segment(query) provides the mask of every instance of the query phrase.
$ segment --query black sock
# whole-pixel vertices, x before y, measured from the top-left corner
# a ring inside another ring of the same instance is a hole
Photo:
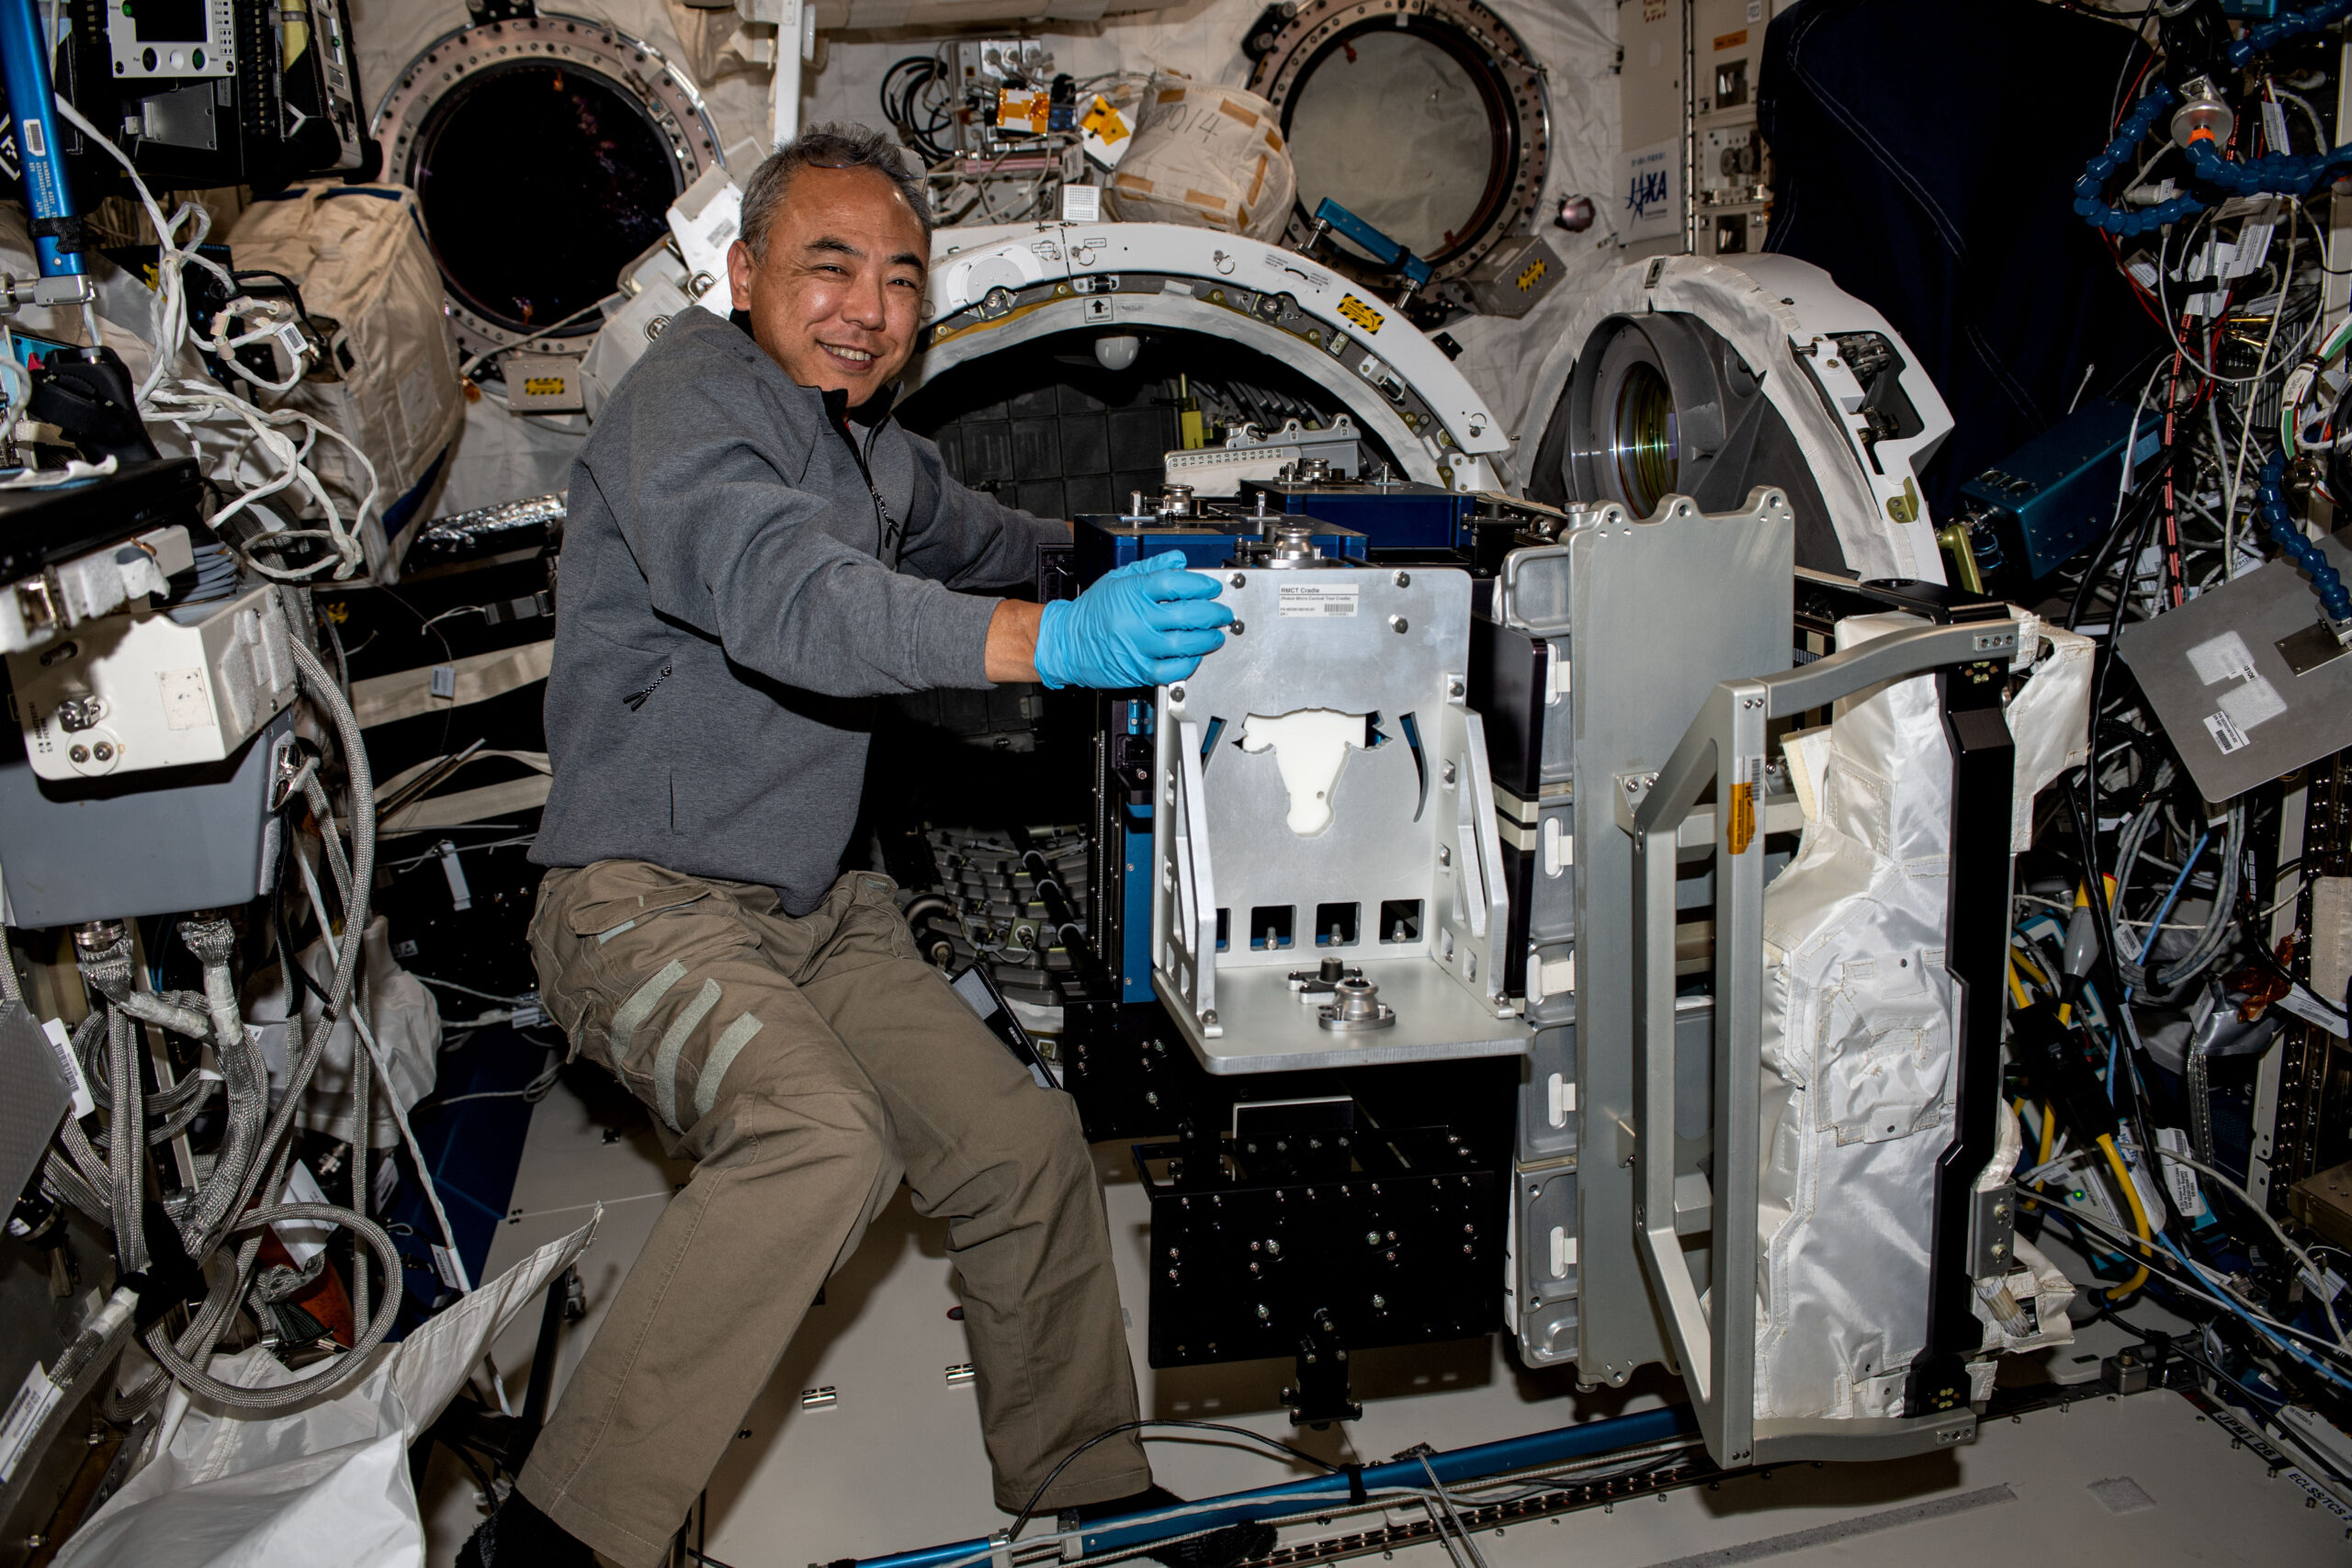
[[[594,1568],[594,1551],[550,1518],[516,1490],[477,1529],[461,1547],[456,1568]]]

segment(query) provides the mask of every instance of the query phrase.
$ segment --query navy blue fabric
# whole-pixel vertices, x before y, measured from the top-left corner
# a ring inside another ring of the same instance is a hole
[[[2071,211],[2072,182],[2109,138],[2120,91],[2141,59],[2128,28],[2032,0],[1804,0],[1770,24],[1758,86],[1759,126],[1775,159],[1775,208],[1765,247],[1824,266],[1844,289],[1879,309],[1907,342],[1951,406],[1957,426],[1926,478],[1930,507],[1949,513],[1955,489],[2061,419],[2090,367],[2089,394],[2118,391],[2130,401],[2165,339],[2117,272],[2104,241]]]

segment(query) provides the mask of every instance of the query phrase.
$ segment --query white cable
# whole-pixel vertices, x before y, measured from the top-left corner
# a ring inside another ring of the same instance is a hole
[[[136,397],[143,418],[171,424],[188,441],[200,463],[205,451],[195,423],[201,418],[227,414],[247,426],[251,443],[235,450],[221,477],[234,483],[243,459],[256,446],[285,472],[242,492],[212,520],[216,526],[258,501],[298,483],[324,513],[324,528],[277,530],[270,536],[285,544],[311,537],[326,541],[332,553],[307,569],[272,566],[240,549],[238,556],[264,574],[279,581],[308,581],[330,570],[336,581],[346,581],[366,570],[365,551],[356,532],[379,498],[380,485],[373,465],[357,445],[342,433],[294,410],[266,411],[206,382],[183,378],[167,387],[174,365],[188,337],[183,268],[191,262],[214,274],[232,295],[237,293],[234,277],[198,250],[209,232],[210,214],[191,201],[168,219],[124,151],[62,96],[56,102],[61,114],[112,156],[128,173],[158,238],[157,281],[150,315],[153,363]],[[306,459],[322,432],[346,448],[367,477],[367,491],[348,527]],[[274,426],[301,426],[305,436],[299,445]],[[211,342],[222,341],[217,317]]]

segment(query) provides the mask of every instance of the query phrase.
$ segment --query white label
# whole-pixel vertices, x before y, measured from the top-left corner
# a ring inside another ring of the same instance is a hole
[[[1288,253],[1269,249],[1261,254],[1261,262],[1269,270],[1298,276],[1315,289],[1321,290],[1330,288],[1334,281],[1330,275],[1304,264],[1300,258]]]
[[[307,1266],[311,1259],[323,1251],[333,1234],[333,1227],[322,1221],[296,1220],[273,1223],[272,1228],[298,1267]],[[306,1164],[298,1161],[290,1169],[281,1201],[288,1203],[324,1204],[327,1200]]]
[[[2221,636],[2193,646],[2188,651],[2188,661],[2203,684],[2211,685],[2227,680],[2255,676],[2256,667],[2248,647],[2236,631],[2229,631]]]
[[[2203,1215],[2207,1209],[2198,1184],[2195,1170],[2172,1156],[2188,1154],[2188,1138],[2180,1129],[2160,1126],[2154,1130],[2155,1140],[2163,1153],[2162,1163],[2175,1208],[2184,1219],[2194,1220]]]
[[[25,146],[28,155],[35,157],[43,157],[47,155],[45,125],[40,118],[27,118],[23,127]]]
[[[1061,218],[1064,222],[1095,222],[1101,220],[1101,187],[1078,185],[1064,185],[1061,189]]]
[[[525,1006],[516,1008],[511,1021],[513,1026],[517,1029],[535,1027],[544,1022],[546,1018],[544,1010],[538,1006]]]
[[[2290,149],[2290,135],[2283,108],[2276,100],[2266,98],[2261,102],[2261,114],[2266,138],[2271,151],[2284,152]]]
[[[296,365],[300,364],[305,352],[307,344],[299,327],[291,322],[280,325],[276,334],[278,342]]]
[[[435,1243],[429,1246],[436,1272],[445,1283],[454,1290],[463,1290],[464,1286],[454,1255],[445,1245]]]
[[[2226,712],[2218,712],[2205,717],[2203,723],[2220,750],[2226,755],[2250,745],[2250,740],[2236,723],[2231,719]]]
[[[445,840],[437,847],[437,853],[451,894],[454,909],[468,910],[471,903],[469,886],[464,873],[460,855],[453,841]]]
[[[198,667],[160,671],[156,672],[164,715],[168,728],[176,731],[209,728],[214,720],[204,672]]]
[[[35,1362],[0,1423],[0,1484],[7,1483],[44,1422],[62,1398],[63,1390],[51,1381],[42,1363]]]
[[[1360,584],[1351,581],[1335,583],[1284,583],[1278,587],[1278,615],[1283,617],[1300,616],[1321,617],[1355,617],[1359,611]]]
[[[1750,25],[1763,21],[1763,0],[1747,0],[1746,10],[1746,19]]]
[[[2268,681],[2257,675],[2222,694],[2218,700],[2220,707],[2243,731],[2249,731],[2260,724],[2287,712],[2287,705]]]
[[[2161,1225],[2164,1210],[2164,1199],[2156,1181],[2135,1145],[2119,1135],[2117,1144],[2126,1156],[2127,1169],[2153,1225]]]
[[[1618,234],[1622,243],[1679,233],[1681,226],[1682,142],[1677,138],[1623,152],[1620,164]]]
[[[2276,1005],[2314,1027],[2339,1037],[2345,1036],[2346,1027],[2344,1015],[2332,1007],[2320,1002],[2300,986],[2295,986],[2277,999]]]
[[[454,699],[456,689],[456,671],[452,664],[432,667],[430,673],[430,694],[434,698],[446,699]]]
[[[69,1034],[62,1021],[52,1019],[43,1021],[42,1032],[51,1043],[62,1069],[67,1076],[72,1087],[73,1114],[77,1120],[94,1113],[96,1109],[94,1098],[82,1067],[72,1048]]]
[[[2269,220],[2250,220],[2243,227],[2235,254],[2232,259],[2228,275],[2232,277],[2244,276],[2259,269],[2264,265],[2275,228]],[[2274,110],[2276,106],[2265,106]]]

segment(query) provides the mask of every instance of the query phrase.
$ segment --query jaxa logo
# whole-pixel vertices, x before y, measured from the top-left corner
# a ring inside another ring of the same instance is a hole
[[[1637,168],[1629,171],[1626,200],[1628,212],[1637,220],[1667,207],[1671,198],[1671,184],[1669,172],[1666,167]]]
[[[1385,323],[1385,315],[1353,294],[1346,294],[1336,309],[1339,313],[1358,326],[1369,335],[1377,333]]]

